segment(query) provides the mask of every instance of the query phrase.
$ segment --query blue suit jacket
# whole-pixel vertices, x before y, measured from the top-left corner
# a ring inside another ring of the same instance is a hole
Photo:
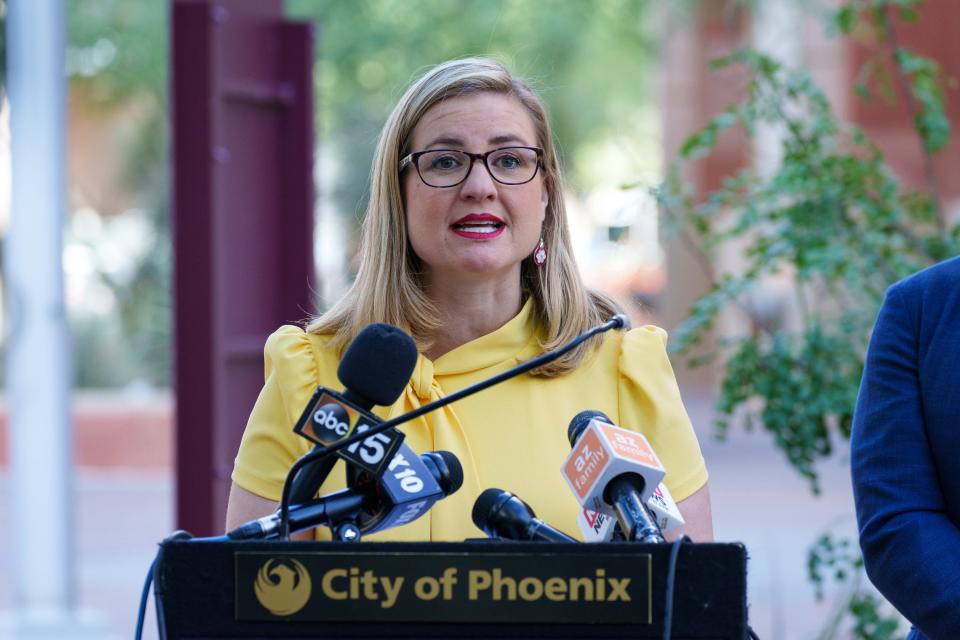
[[[851,458],[854,492],[861,546],[868,576],[885,597],[916,626],[910,638],[960,638],[960,258],[953,258],[891,285],[879,314],[871,339],[853,423]]]

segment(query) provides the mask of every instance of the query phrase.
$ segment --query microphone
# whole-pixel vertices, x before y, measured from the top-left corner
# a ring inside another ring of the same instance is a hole
[[[614,517],[599,510],[594,510],[584,507],[578,512],[576,522],[585,542],[590,543],[616,541],[624,541],[622,530]]]
[[[474,524],[490,538],[503,538],[520,541],[557,542],[578,542],[577,540],[554,528],[537,518],[532,508],[514,494],[500,489],[490,488],[481,493],[473,505],[472,516]]]
[[[666,485],[661,482],[656,488],[647,503],[648,510],[655,520],[662,533],[666,533],[680,527],[686,523]]]
[[[598,511],[607,515],[615,515],[625,538],[632,541],[664,542],[662,534],[645,505],[665,474],[665,470],[644,436],[613,425],[606,415],[597,411],[583,411],[573,418],[567,430],[572,449],[560,470],[582,507]]]
[[[345,387],[342,394],[320,386],[307,404],[294,429],[298,433],[317,443],[310,453],[349,434],[351,429],[363,431],[380,421],[368,412],[374,405],[389,406],[397,400],[413,373],[418,355],[413,339],[401,330],[389,324],[376,323],[364,327],[347,348],[338,366],[337,377]],[[350,449],[337,452],[348,461],[369,469],[369,464],[376,465],[390,459],[387,453],[393,453],[402,441],[402,436],[394,429],[393,432],[374,436]],[[330,454],[302,468],[294,477],[288,503],[304,503],[315,495],[336,463],[337,458]]]
[[[591,543],[596,542],[623,541],[624,537],[617,521],[613,516],[601,512],[602,506],[594,504],[595,509],[583,508],[577,514],[577,525],[585,542]],[[667,533],[682,526],[685,522],[665,483],[660,483],[646,503],[647,510],[656,523],[662,533]]]
[[[447,451],[431,452],[418,456],[404,443],[398,452],[393,456],[385,473],[379,477],[367,471],[360,472],[351,482],[352,489],[370,494],[375,497],[374,506],[358,514],[357,524],[361,532],[369,534],[404,525],[424,515],[438,500],[459,490],[463,482],[463,469],[455,455]]]
[[[400,453],[392,459],[389,471],[380,482],[368,472],[357,486],[289,507],[288,513],[289,533],[324,525],[334,526],[340,523],[355,521],[360,532],[369,533],[403,525],[423,515],[436,501],[454,493],[461,487],[463,480],[462,466],[454,454],[446,451],[437,451],[407,458]],[[279,508],[275,513],[246,523],[226,534],[228,538],[234,540],[269,539],[281,536],[282,519]]]

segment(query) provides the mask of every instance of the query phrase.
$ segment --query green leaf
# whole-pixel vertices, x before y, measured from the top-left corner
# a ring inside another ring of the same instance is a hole
[[[842,34],[850,34],[853,28],[857,17],[857,10],[854,2],[850,2],[838,8],[833,14],[831,18],[831,25],[835,28]]]

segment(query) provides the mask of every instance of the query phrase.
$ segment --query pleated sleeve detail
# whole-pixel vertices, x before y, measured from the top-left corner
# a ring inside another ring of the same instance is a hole
[[[337,361],[314,343],[324,337],[306,334],[300,327],[283,326],[268,338],[264,348],[265,382],[248,420],[235,463],[232,479],[241,487],[257,495],[272,500],[279,500],[286,473],[293,462],[311,448],[311,443],[293,432],[293,428],[317,386],[322,385],[340,388],[336,376]]]

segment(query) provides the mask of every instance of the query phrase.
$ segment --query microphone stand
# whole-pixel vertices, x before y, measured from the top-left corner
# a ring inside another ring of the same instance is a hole
[[[303,456],[292,465],[285,479],[279,510],[280,514],[280,521],[278,539],[283,540],[288,540],[290,535],[289,510],[289,503],[292,486],[292,479],[296,477],[300,469],[314,462],[321,464],[325,461],[330,461],[322,471],[318,487],[327,479],[335,464],[335,450],[326,447],[322,449],[316,448]],[[334,531],[334,537],[340,540],[338,532]],[[344,541],[351,538],[343,538]]]
[[[301,468],[314,461],[330,455],[341,449],[454,402],[553,361],[598,334],[614,329],[621,329],[629,326],[628,319],[622,314],[616,314],[608,321],[590,329],[556,350],[542,354],[507,371],[442,398],[402,415],[380,423],[361,433],[355,433],[324,447],[305,454],[292,465],[285,480],[280,503],[281,532],[288,533],[288,524],[289,496],[292,484],[292,479]]]

